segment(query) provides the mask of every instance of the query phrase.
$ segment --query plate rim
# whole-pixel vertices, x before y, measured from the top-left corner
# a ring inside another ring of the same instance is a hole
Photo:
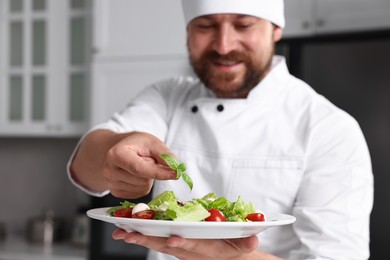
[[[286,214],[269,214],[270,218],[277,217],[282,220],[255,222],[207,222],[203,221],[199,222],[191,221],[175,221],[159,220],[137,219],[117,217],[110,216],[106,211],[111,207],[105,207],[87,210],[88,217],[108,223],[112,224],[128,232],[138,232],[147,236],[162,237],[166,238],[174,235],[189,239],[234,239],[257,235],[269,228],[273,227],[286,225],[294,223],[296,219],[294,216]]]
[[[272,214],[266,214],[270,216],[271,220],[264,221],[244,222],[212,222],[198,221],[200,222],[192,221],[179,221],[159,220],[155,220],[137,219],[131,218],[115,217],[111,216],[106,212],[110,207],[103,207],[99,208],[89,209],[86,213],[88,217],[110,223],[115,224],[119,222],[126,222],[129,224],[134,224],[141,223],[143,224],[148,223],[152,225],[184,226],[193,227],[203,226],[218,227],[235,227],[256,226],[269,227],[285,225],[291,224],[295,222],[296,218],[291,215],[282,213]],[[283,219],[274,219],[280,217]],[[97,212],[101,214],[97,214]]]

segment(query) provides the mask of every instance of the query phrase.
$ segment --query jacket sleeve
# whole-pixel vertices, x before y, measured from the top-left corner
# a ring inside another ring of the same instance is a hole
[[[165,95],[169,92],[169,88],[174,85],[171,80],[166,80],[159,83],[147,87],[122,110],[112,115],[112,116],[108,121],[95,126],[82,136],[70,158],[67,165],[67,175],[72,184],[88,194],[92,196],[102,197],[108,194],[109,190],[100,193],[92,192],[81,185],[72,177],[70,165],[82,141],[87,134],[95,130],[102,129],[108,130],[119,133],[138,131],[147,132],[154,135],[164,141],[167,130],[167,107]]]
[[[294,229],[300,239],[301,247],[297,250],[291,253],[291,259],[331,259],[356,260],[369,258],[369,223],[373,202],[373,177],[370,157],[364,137],[357,122],[351,117],[345,113],[341,113],[326,118],[315,124],[310,132],[309,136],[305,170],[292,214],[297,218]]]

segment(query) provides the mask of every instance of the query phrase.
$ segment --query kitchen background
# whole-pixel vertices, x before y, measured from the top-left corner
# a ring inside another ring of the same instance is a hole
[[[88,237],[88,226],[84,213],[90,207],[109,205],[115,200],[110,197],[102,199],[91,198],[77,189],[68,181],[65,170],[67,161],[82,133],[91,126],[108,118],[111,113],[119,109],[144,86],[156,80],[176,74],[191,73],[186,58],[185,29],[181,14],[179,0],[160,1],[154,0],[55,0],[0,0],[0,204],[0,259],[61,259],[65,260],[78,259],[143,259],[144,250],[128,246],[110,239],[111,226],[93,221],[92,235]],[[318,91],[358,119],[366,136],[372,156],[375,179],[375,203],[371,221],[372,259],[384,259],[387,247],[386,242],[390,233],[388,202],[390,195],[387,185],[390,181],[388,160],[390,152],[390,26],[390,0],[286,0],[287,25],[282,43],[278,44],[277,52],[285,55],[292,73],[308,82]],[[29,229],[50,213],[55,212],[55,230],[61,237],[54,237],[53,247],[42,245],[42,236],[31,236],[43,229],[38,226],[33,232]]]

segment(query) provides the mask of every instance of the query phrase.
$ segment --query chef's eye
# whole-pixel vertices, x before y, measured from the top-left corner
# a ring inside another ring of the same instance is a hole
[[[201,23],[196,26],[200,29],[210,29],[214,27],[214,25],[210,23]]]
[[[248,28],[252,27],[253,23],[242,23],[235,25],[236,28],[242,30],[248,29]]]

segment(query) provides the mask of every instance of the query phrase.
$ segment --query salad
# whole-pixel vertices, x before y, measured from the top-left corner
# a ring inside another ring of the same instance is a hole
[[[240,197],[234,202],[228,200],[224,197],[217,197],[215,193],[209,193],[201,198],[196,198],[184,203],[179,201],[176,195],[171,191],[165,191],[153,199],[148,204],[140,203],[136,204],[128,201],[121,202],[120,206],[109,208],[108,213],[112,216],[117,217],[160,220],[183,221],[229,221],[233,222],[256,221],[266,221],[264,213],[255,210],[251,202],[246,204]],[[174,156],[167,154],[160,154],[161,157],[172,170],[176,171],[177,179],[181,178],[189,187],[191,191],[193,187],[193,182],[186,172],[186,164],[178,162]]]
[[[173,191],[165,191],[157,196],[148,203],[140,203],[136,204],[128,201],[121,202],[121,206],[112,207],[108,210],[108,214],[115,217],[162,220],[179,221],[223,221],[238,222],[261,221],[265,221],[266,219],[265,214],[256,210],[251,202],[245,203],[240,196],[235,202],[230,201],[224,197],[217,197],[215,193],[209,193],[201,198],[195,198],[190,201],[184,203],[179,201]]]

